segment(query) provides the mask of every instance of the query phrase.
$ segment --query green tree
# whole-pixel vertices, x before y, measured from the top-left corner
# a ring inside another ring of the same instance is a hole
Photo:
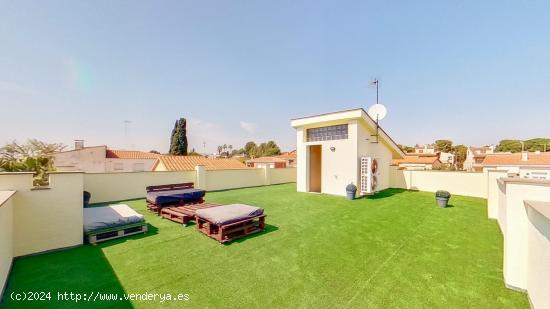
[[[550,138],[534,138],[532,139],[522,141],[515,139],[509,139],[501,140],[497,146],[495,150],[499,152],[510,152],[514,153],[522,151],[522,143],[523,141],[525,151],[550,151]]]
[[[27,157],[35,157],[40,156],[51,157],[53,153],[61,151],[67,147],[60,143],[48,143],[44,142],[34,139],[30,139],[24,144],[20,144],[15,141],[7,144],[0,148],[0,157],[5,158],[19,159]]]
[[[526,150],[531,151],[550,151],[550,139],[546,138],[534,138],[532,139],[526,140],[524,141],[525,147]]]
[[[194,147],[191,151],[191,152],[188,153],[188,156],[203,156],[203,155],[195,151]]]
[[[444,152],[448,152],[446,153],[452,152],[453,146],[453,142],[449,140],[437,140],[435,141],[436,151]]]
[[[58,143],[48,143],[36,140],[37,139],[31,139],[25,144],[19,144],[15,141],[11,142],[0,148],[0,171],[11,172],[34,172],[34,178],[33,183],[37,186],[48,185],[48,172],[55,170],[53,159],[53,153],[61,151],[66,147],[62,144]]]
[[[520,140],[504,139],[506,140],[501,140],[495,149],[498,152],[511,152],[515,153],[516,152],[520,152],[522,148],[521,142]]]
[[[465,161],[467,154],[467,152],[468,148],[464,145],[457,145],[453,147],[453,152],[455,155],[456,160],[456,164],[459,169],[462,169],[464,161]]]
[[[414,147],[406,146],[408,145],[403,145],[399,144],[398,146],[402,151],[406,153],[411,153],[415,151]]]
[[[188,143],[186,133],[187,133],[186,128],[186,118],[181,118],[175,122],[174,129],[172,130],[169,154],[174,155],[187,155],[188,151]]]
[[[256,157],[257,153],[257,146],[254,142],[250,141],[246,143],[244,147],[244,152],[247,157],[252,158]]]
[[[262,152],[262,156],[271,156],[278,155],[281,153],[280,149],[277,144],[273,141],[268,141],[265,145],[263,150]],[[263,142],[262,145],[264,145]]]
[[[250,141],[250,142],[246,143],[243,149],[244,154],[248,157],[252,158],[264,156],[271,156],[280,155],[281,151],[277,144],[273,141],[264,142],[257,146],[254,142]]]

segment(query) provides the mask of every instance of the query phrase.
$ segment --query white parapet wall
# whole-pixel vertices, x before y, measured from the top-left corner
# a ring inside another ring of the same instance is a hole
[[[195,182],[196,171],[164,172],[139,172],[117,173],[88,173],[84,174],[84,190],[91,192],[91,203],[99,203],[140,198],[143,198],[146,194],[146,187],[153,185],[173,184],[178,183]]]
[[[185,171],[171,172],[167,171],[159,172],[104,173],[88,173],[84,174],[84,190],[91,193],[91,203],[100,203],[132,199],[143,198],[146,194],[145,187],[152,185],[157,185],[190,182],[194,183],[196,187],[211,191],[238,188],[260,186],[274,184],[296,182],[296,168],[268,168],[252,169],[206,170],[199,165],[194,171]]]
[[[444,190],[448,191],[452,194],[469,196],[487,198],[488,194],[488,190],[487,173],[482,172],[474,173],[455,171],[402,170],[392,165],[390,172],[390,187],[431,192],[435,192],[438,190]]]
[[[547,282],[550,277],[550,181],[518,178],[499,178],[498,183],[498,195],[491,194],[489,198],[489,204],[498,205],[497,218],[503,236],[504,244],[503,268],[504,280],[507,287],[527,292],[534,308],[550,308],[550,287]]]
[[[295,182],[297,173],[296,168],[276,168],[274,169],[270,169],[269,182],[269,184],[280,184],[284,183]]]
[[[13,201],[12,197],[17,191],[0,191],[0,296],[1,296],[6,284],[7,278],[12,265],[13,255]]]
[[[50,174],[50,185],[46,188],[37,189],[33,187],[33,173],[0,173],[0,190],[12,190],[16,192],[11,199],[13,210],[13,257],[79,245],[83,243],[83,213],[82,206],[83,174],[79,172],[67,172]]]
[[[507,170],[500,170],[492,169],[487,171],[487,184],[488,188],[487,195],[488,202],[487,205],[488,217],[492,219],[498,219],[499,211],[499,196],[500,192],[498,179],[507,177]]]
[[[218,170],[206,171],[205,174],[206,190],[209,191],[221,190],[237,188],[259,186],[264,185],[268,183],[265,178],[266,173],[264,168],[259,168],[255,169],[244,169],[222,170]]]
[[[534,308],[550,308],[550,286],[549,282],[550,274],[550,202],[525,201],[525,205],[529,219],[528,224],[528,234],[527,241],[528,245],[527,282],[527,288],[530,300]]]

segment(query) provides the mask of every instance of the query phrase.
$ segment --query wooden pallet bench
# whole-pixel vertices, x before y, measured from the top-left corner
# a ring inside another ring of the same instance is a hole
[[[222,206],[219,204],[212,203],[202,202],[204,203],[187,204],[179,206],[171,207],[165,207],[160,210],[160,214],[162,217],[181,224],[187,225],[190,221],[195,220],[195,214],[197,209],[203,209],[213,207]]]
[[[199,204],[204,203],[204,198],[197,199],[193,201],[189,201],[185,202],[181,200],[168,204],[159,205],[152,201],[147,198],[146,199],[147,208],[151,211],[154,212],[158,215],[161,215],[161,210],[166,207],[180,206],[190,204]],[[194,183],[191,182],[187,183],[183,183],[162,185],[148,186],[146,188],[146,193],[155,192],[167,192],[177,190],[190,189],[194,189]]]
[[[219,225],[212,223],[205,219],[196,216],[197,228],[199,231],[212,238],[222,243],[228,242],[245,236],[263,231],[265,228],[265,220],[266,214],[259,216],[228,224],[223,225]]]
[[[120,238],[136,234],[145,233],[148,231],[147,224],[146,222],[141,222],[139,223],[135,223],[97,230],[85,233],[85,240],[91,244],[96,244],[105,241],[113,239]]]
[[[170,208],[179,206],[183,206],[197,204],[202,204],[206,202],[203,200],[205,199],[201,198],[191,202],[183,202],[181,201],[173,204],[160,206],[147,200],[147,208],[158,215],[161,215],[162,210],[166,208]]]

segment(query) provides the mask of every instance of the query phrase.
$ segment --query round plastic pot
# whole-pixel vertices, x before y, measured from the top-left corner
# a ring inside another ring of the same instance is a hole
[[[443,208],[447,207],[449,199],[449,198],[436,197],[436,200],[439,207]]]
[[[347,199],[350,200],[351,200],[355,199],[356,191],[346,191],[347,194],[346,195]]]

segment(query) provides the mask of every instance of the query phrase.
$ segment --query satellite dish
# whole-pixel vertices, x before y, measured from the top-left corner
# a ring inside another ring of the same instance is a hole
[[[373,120],[378,121],[376,120],[381,120],[386,116],[387,112],[387,110],[384,105],[378,103],[373,105],[368,109],[368,114]]]

